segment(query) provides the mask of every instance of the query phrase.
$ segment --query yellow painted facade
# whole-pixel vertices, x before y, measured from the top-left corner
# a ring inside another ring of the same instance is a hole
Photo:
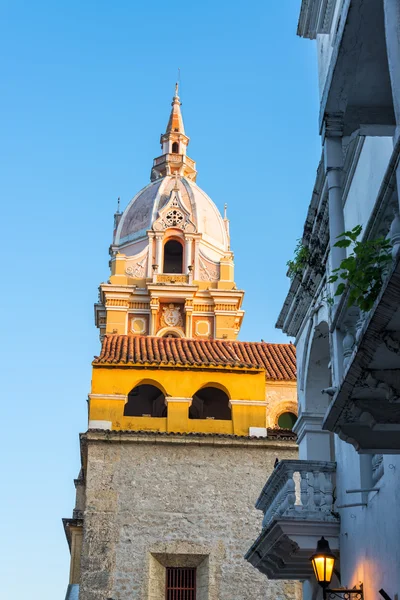
[[[155,159],[150,184],[134,198],[123,213],[116,213],[114,240],[111,247],[110,280],[101,284],[99,301],[95,306],[96,321],[101,337],[115,335],[174,337],[204,340],[236,340],[244,314],[242,307],[244,292],[237,289],[234,279],[234,257],[230,248],[229,225],[226,214],[222,217],[213,203],[194,183],[196,179],[195,163],[185,155],[189,140],[184,131],[177,89],[166,133],[161,136],[162,156]],[[135,430],[188,433],[217,433],[247,436],[252,428],[276,427],[280,412],[276,399],[295,412],[297,407],[293,399],[294,381],[269,381],[263,368],[248,369],[191,365],[184,367],[161,364],[156,367],[138,362],[126,366],[115,364],[93,365],[92,389],[89,398],[89,426],[123,430]],[[138,386],[153,385],[164,395],[167,416],[124,416],[129,394]],[[189,411],[195,394],[206,387],[223,390],[229,400],[231,418],[189,418]],[[181,250],[176,273],[166,263],[167,244],[172,240]],[[149,230],[143,229],[142,212],[152,213]]]
[[[188,433],[198,432],[205,433],[219,433],[241,435],[248,435],[250,427],[266,427],[266,385],[265,372],[260,369],[249,370],[220,368],[216,369],[167,367],[153,368],[149,366],[135,367],[105,367],[93,366],[92,391],[89,397],[89,419],[90,423],[102,422],[111,424],[110,429],[117,430],[135,430]],[[166,396],[167,418],[161,418],[145,416],[139,417],[124,416],[124,409],[130,391],[136,387],[143,384],[154,385]],[[211,387],[224,390],[230,400],[232,420],[189,419],[189,408],[196,392],[206,387]]]

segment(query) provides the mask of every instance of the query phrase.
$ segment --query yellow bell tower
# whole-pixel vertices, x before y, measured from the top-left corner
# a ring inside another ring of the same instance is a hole
[[[278,427],[281,414],[296,415],[295,349],[293,345],[236,341],[244,314],[242,306],[244,292],[235,285],[233,254],[230,247],[229,221],[196,183],[196,164],[186,153],[189,139],[185,134],[177,86],[166,131],[161,137],[162,155],[154,160],[150,183],[136,195],[121,214],[118,209],[110,252],[111,277],[100,285],[99,301],[95,306],[95,317],[102,344],[100,354],[93,360],[92,385],[89,397],[87,433],[81,435],[82,469],[77,482],[77,502],[72,519],[63,520],[71,551],[71,573],[67,599],[98,600],[106,598],[168,600],[165,589],[174,568],[186,569],[182,581],[196,581],[203,591],[184,596],[196,600],[228,600],[234,594],[244,600],[259,596],[266,584],[262,578],[255,586],[245,578],[237,582],[238,590],[230,588],[232,582],[218,583],[220,591],[211,592],[212,582],[220,577],[224,542],[216,538],[207,515],[189,531],[179,520],[189,505],[204,513],[206,495],[225,495],[229,515],[216,517],[221,526],[235,529],[239,487],[254,460],[254,501],[265,478],[266,463],[271,469],[279,449],[281,457],[292,458],[296,455],[293,432]],[[241,551],[240,530],[234,534],[231,561]],[[230,478],[222,484],[220,466],[228,460]],[[126,534],[138,544],[127,560],[130,551],[124,542]],[[161,511],[162,529],[152,515],[154,510]],[[252,510],[246,494],[242,510]],[[171,522],[167,517],[171,510],[174,514]],[[136,580],[131,577],[133,563]]]
[[[243,319],[242,303],[244,292],[237,289],[235,284],[233,254],[230,249],[229,224],[226,214],[222,218],[215,204],[195,182],[197,172],[195,162],[186,155],[189,139],[185,134],[177,87],[166,132],[161,137],[162,155],[155,159],[151,177],[152,181],[135,196],[122,214],[116,213],[114,237],[111,249],[111,278],[100,286],[100,301],[96,306],[96,322],[102,336],[114,334],[183,337],[199,339],[236,339]]]

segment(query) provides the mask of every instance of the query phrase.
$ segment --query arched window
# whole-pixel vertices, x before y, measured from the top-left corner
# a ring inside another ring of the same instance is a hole
[[[163,273],[177,273],[182,274],[183,270],[183,249],[182,245],[179,241],[175,240],[170,240],[165,243],[164,249],[164,256]]]
[[[284,429],[292,429],[297,419],[297,417],[294,413],[288,412],[284,412],[279,416],[278,421],[278,427]]]
[[[302,410],[322,414],[326,412],[330,398],[327,394],[322,394],[320,391],[332,385],[330,363],[329,330],[327,322],[323,321],[315,327],[308,361],[305,386],[305,404]]]
[[[172,153],[177,153],[178,155],[179,151],[179,146],[178,142],[173,142],[172,147]]]
[[[206,419],[231,420],[231,410],[229,406],[229,399],[227,394],[223,391],[210,385],[199,390],[194,394],[191,407],[189,409],[189,418],[194,419]]]
[[[124,416],[138,416],[167,417],[167,408],[165,404],[165,396],[158,387],[148,384],[141,384],[132,389],[128,396],[128,401],[125,405],[124,410]]]

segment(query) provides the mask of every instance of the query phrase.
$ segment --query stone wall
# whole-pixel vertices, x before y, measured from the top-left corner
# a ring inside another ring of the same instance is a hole
[[[298,583],[270,581],[247,563],[242,557],[260,533],[262,514],[253,507],[276,459],[297,458],[297,448],[291,441],[210,436],[203,437],[162,436],[91,432],[84,437],[84,452],[87,460],[86,501],[80,594],[80,600],[165,600],[165,566],[197,567],[197,600],[289,600],[298,596]]]

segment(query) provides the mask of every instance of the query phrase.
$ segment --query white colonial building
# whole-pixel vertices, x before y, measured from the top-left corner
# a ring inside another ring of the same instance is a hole
[[[318,598],[323,593],[316,582],[309,559],[321,537],[325,536],[338,559],[338,570],[330,587],[363,588],[364,600],[377,600],[382,589],[393,600],[400,594],[400,258],[399,184],[400,180],[400,0],[302,0],[297,35],[316,41],[320,95],[319,123],[322,143],[322,152],[302,237],[303,258],[298,264],[276,326],[297,340],[299,416],[294,428],[298,436],[299,460],[280,462],[266,483],[256,507],[264,512],[263,530],[247,554],[248,561],[272,579],[298,579],[303,581],[304,600]],[[349,285],[342,295],[335,296],[339,282],[328,283],[331,274],[354,249],[335,247],[338,235],[362,225],[361,243],[384,237],[392,243],[391,258],[383,271],[377,296],[368,312],[349,305]]]

